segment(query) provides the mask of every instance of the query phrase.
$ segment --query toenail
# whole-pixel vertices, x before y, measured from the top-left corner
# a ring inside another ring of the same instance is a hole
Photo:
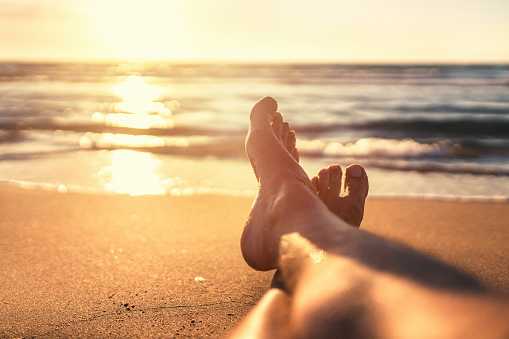
[[[350,175],[354,177],[361,177],[362,173],[362,168],[359,166],[351,166],[349,170]]]

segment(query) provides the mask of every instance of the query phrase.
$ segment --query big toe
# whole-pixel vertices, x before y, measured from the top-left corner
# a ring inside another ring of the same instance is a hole
[[[354,226],[359,226],[363,218],[365,202],[369,189],[369,184],[367,175],[365,170],[362,166],[355,164],[348,167],[345,172],[344,186],[345,194],[344,199],[347,203],[345,206],[346,209],[345,214],[345,219]]]
[[[281,113],[277,112],[274,113],[272,120],[272,129],[274,134],[279,141],[282,142],[282,138],[284,123],[283,117]]]
[[[334,164],[334,165],[329,166],[329,198],[336,199],[340,196],[341,190],[342,168],[338,165]]]
[[[265,120],[272,121],[275,114],[278,106],[276,100],[271,97],[267,96],[256,103],[251,110],[250,119],[253,122],[259,120],[257,119],[261,119]]]
[[[363,204],[368,194],[369,188],[369,184],[367,175],[365,169],[361,165],[355,164],[347,167],[345,175],[345,181],[344,186],[346,195],[350,197],[353,200]]]
[[[286,146],[287,150],[298,163],[299,161],[299,156],[298,151],[296,147],[296,136],[295,131],[291,130],[290,130],[288,134]]]

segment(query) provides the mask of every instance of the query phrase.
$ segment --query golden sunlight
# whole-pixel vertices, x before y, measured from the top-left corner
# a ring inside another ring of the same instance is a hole
[[[111,174],[111,181],[105,185],[105,189],[118,194],[140,195],[153,194],[158,195],[165,194],[166,190],[162,181],[160,181],[159,176],[156,172],[159,162],[148,153],[125,150],[117,150],[112,152],[111,159],[111,165],[105,170]]]
[[[90,29],[96,32],[96,36],[104,40],[106,44],[105,48],[112,51],[117,57],[148,58],[156,56],[171,55],[175,49],[175,45],[179,38],[180,31],[176,16],[175,2],[170,0],[162,1],[158,0],[128,1],[115,0],[89,1],[87,5],[91,21]]]
[[[170,118],[172,114],[171,110],[161,102],[156,101],[160,96],[160,92],[156,86],[147,84],[141,76],[129,76],[125,81],[113,87],[112,92],[123,100],[115,104],[114,109],[115,113],[111,113],[106,115],[98,112],[94,113],[91,118],[92,122],[99,123],[104,123],[108,126],[119,127],[125,127],[141,129],[159,128],[165,129],[174,127],[174,122]]]
[[[145,114],[151,111],[157,111],[161,108],[162,104],[153,102],[159,97],[159,93],[156,87],[145,83],[144,79],[140,76],[129,76],[125,81],[113,87],[113,93],[123,99],[123,102],[121,103],[119,108],[126,112]]]
[[[105,119],[105,121],[108,126],[119,127],[125,127],[141,129],[158,128],[164,128],[162,129],[173,127],[173,124],[169,121],[160,116],[156,115],[150,115],[134,114],[136,115],[129,114],[118,113],[114,114],[108,114]]]

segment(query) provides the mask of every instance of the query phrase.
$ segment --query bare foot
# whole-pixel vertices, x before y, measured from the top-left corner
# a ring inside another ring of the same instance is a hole
[[[337,217],[359,227],[362,218],[365,198],[367,194],[367,178],[361,166],[355,165],[348,168],[345,182],[346,196],[339,198],[341,183],[333,184],[340,175],[330,175],[331,169],[334,173],[338,170],[333,166],[329,169],[323,170],[316,181],[320,188],[315,187],[298,162],[299,158],[295,145],[295,132],[291,131],[288,123],[284,122],[281,114],[277,112],[277,104],[274,99],[267,97],[258,102],[251,111],[249,132],[246,141],[246,151],[259,183],[259,190],[241,237],[241,249],[245,260],[252,267],[258,270],[268,270],[277,268],[279,246],[282,235],[297,232],[311,240],[315,238],[323,238],[323,234],[335,231],[322,226],[319,230],[313,222],[304,222],[303,220],[319,220],[326,216],[339,221]],[[352,227],[346,223],[331,222],[337,227]],[[357,178],[355,170],[361,168],[362,175]],[[327,173],[328,179],[324,180]],[[331,177],[333,183],[331,188]]]
[[[364,211],[365,200],[368,194],[369,186],[367,175],[363,167],[356,164],[347,167],[343,182],[342,168],[338,165],[332,165],[327,168],[323,168],[319,171],[318,175],[312,178],[311,181],[317,192],[319,197],[327,206],[330,211],[348,223],[358,228],[362,222]],[[342,197],[340,196],[342,185],[346,194]]]
[[[294,217],[293,208],[298,210],[298,206],[292,207],[292,211],[288,211],[290,204],[284,202],[289,196],[286,192],[291,192],[290,196],[302,196],[301,203],[306,204],[310,203],[316,205],[318,209],[326,209],[325,205],[318,199],[310,180],[297,161],[298,153],[295,149],[295,133],[291,132],[288,124],[283,121],[281,114],[277,112],[277,104],[274,99],[267,97],[258,102],[251,111],[249,132],[246,139],[246,152],[259,182],[259,190],[243,231],[241,239],[241,249],[245,260],[252,267],[258,270],[268,270],[277,268],[279,242],[282,235],[296,230],[282,229],[278,228],[278,221]]]
[[[368,194],[369,186],[367,175],[363,167],[357,164],[347,167],[344,179],[341,167],[335,164],[326,168],[322,168],[317,175],[311,179],[313,185],[320,198],[326,205],[330,211],[343,220],[355,227],[359,228],[363,218],[365,201]],[[298,163],[299,155],[296,145],[296,138],[295,131],[291,130],[288,122],[283,121],[282,115],[276,111],[272,123],[272,129],[276,137]],[[342,185],[346,194],[342,197],[340,196]]]

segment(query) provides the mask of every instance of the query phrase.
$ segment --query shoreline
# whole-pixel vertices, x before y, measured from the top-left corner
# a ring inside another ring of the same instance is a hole
[[[269,287],[273,272],[258,272],[249,268],[242,259],[239,243],[242,228],[253,200],[253,196],[205,195],[175,196],[133,196],[110,194],[85,194],[69,191],[65,195],[53,190],[24,189],[0,184],[0,265],[2,272],[0,276],[0,337],[127,337],[172,337],[176,336],[225,337],[252,308]],[[370,197],[366,203],[366,214],[361,229],[403,243],[437,258],[477,278],[482,284],[502,297],[509,298],[509,233],[506,226],[509,215],[509,202],[467,201],[424,199],[400,199],[396,197]]]
[[[192,193],[186,193],[186,189],[182,190],[183,194],[172,194],[170,191],[165,194],[149,194],[133,195],[117,193],[98,188],[91,188],[58,184],[29,182],[20,180],[0,180],[0,190],[3,187],[8,187],[25,190],[40,190],[49,192],[87,194],[114,196],[212,196],[216,195],[221,196],[235,196],[250,197],[254,198],[256,195],[256,191],[248,190],[235,190],[216,188],[192,189]],[[484,195],[455,195],[433,194],[409,193],[370,193],[367,199],[379,199],[420,200],[450,201],[463,202],[490,202],[505,203],[509,202],[509,196],[505,195],[488,196]]]

